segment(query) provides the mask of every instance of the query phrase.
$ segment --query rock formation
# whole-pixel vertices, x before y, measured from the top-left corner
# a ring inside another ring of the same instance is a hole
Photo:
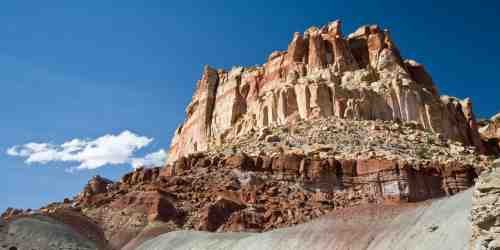
[[[491,141],[498,137],[497,119],[487,124],[477,123],[470,101],[440,95],[425,67],[411,60],[404,60],[388,32],[374,25],[361,27],[345,38],[342,33],[340,20],[320,28],[312,27],[303,34],[295,33],[287,51],[274,51],[264,65],[252,68],[236,67],[229,71],[216,70],[206,66],[187,110],[187,118],[175,132],[168,162],[163,167],[139,168],[114,181],[98,176],[93,177],[77,196],[34,210],[7,209],[0,221],[0,243],[7,241],[6,246],[32,246],[33,241],[25,241],[24,236],[34,233],[30,225],[44,224],[49,232],[41,242],[48,245],[52,240],[58,247],[73,246],[77,249],[152,249],[149,240],[171,240],[171,231],[192,230],[215,232],[241,232],[227,241],[238,243],[250,233],[263,233],[273,241],[261,249],[290,249],[291,245],[275,239],[276,234],[292,231],[292,242],[313,238],[324,239],[326,234],[329,240],[310,241],[301,248],[315,249],[415,249],[412,244],[420,243],[423,249],[448,249],[435,245],[443,240],[450,249],[463,249],[470,239],[463,234],[473,232],[473,244],[479,249],[496,249],[498,228],[496,173],[486,171],[493,161],[494,148]],[[479,175],[480,179],[474,197],[473,230],[466,218],[470,211],[470,195]],[[224,233],[216,236],[193,233],[207,240],[228,237]],[[11,228],[17,228],[20,237],[9,235]],[[438,201],[426,202],[436,198],[444,198]],[[68,242],[64,235],[73,237]]]
[[[335,21],[321,28],[311,27],[303,34],[295,33],[286,51],[274,51],[264,65],[256,67],[236,67],[228,71],[216,70],[206,66],[193,98],[186,111],[187,115],[186,119],[175,132],[170,151],[169,162],[191,153],[212,150],[214,146],[252,131],[266,127],[291,123],[300,119],[307,120],[322,117],[332,117],[361,120],[415,121],[425,129],[441,134],[446,138],[462,142],[466,145],[473,145],[481,153],[487,153],[486,149],[478,135],[476,121],[469,98],[463,101],[453,97],[441,96],[424,66],[414,61],[403,59],[388,30],[383,30],[375,25],[361,27],[345,38],[342,33],[340,21]]]
[[[500,199],[499,195],[500,191],[500,159],[494,163],[492,167],[482,173],[476,185],[476,190],[473,197],[472,220],[473,228],[471,249],[478,250],[489,250],[500,249]]]
[[[490,153],[499,155],[500,153],[500,113],[499,113],[495,115],[489,120],[485,121],[481,121],[479,125],[480,126],[479,131],[484,141],[486,141],[486,145],[490,152]]]
[[[137,248],[139,250],[168,249],[177,250],[205,250],[207,245],[212,249],[239,250],[287,250],[292,249],[325,250],[365,249],[374,250],[467,250],[471,231],[470,223],[468,219],[471,205],[472,189],[450,198],[437,200],[431,202],[400,206],[388,205],[371,205],[341,210],[308,223],[284,229],[275,230],[259,234],[251,233],[214,233],[186,231],[172,232],[152,237]]]

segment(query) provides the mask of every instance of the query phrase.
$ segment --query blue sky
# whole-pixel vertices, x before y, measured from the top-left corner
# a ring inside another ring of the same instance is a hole
[[[405,57],[414,59],[426,65],[442,93],[462,97],[472,97],[478,117],[488,117],[500,111],[498,65],[500,37],[497,14],[500,10],[497,0],[465,4],[455,1],[318,1],[210,1],[121,1],[5,1],[0,8],[0,211],[9,206],[36,208],[48,202],[70,197],[79,192],[90,177],[97,174],[116,179],[131,169],[130,162],[112,165],[106,164],[95,169],[67,172],[68,168],[80,166],[82,161],[52,162],[25,164],[25,158],[9,156],[6,151],[13,146],[32,142],[43,143],[64,159],[62,143],[77,139],[85,145],[101,145],[96,138],[115,140],[123,139],[129,142],[133,155],[124,156],[140,158],[168,147],[173,130],[184,117],[184,110],[192,95],[193,89],[205,63],[222,69],[235,65],[248,65],[261,64],[273,50],[286,49],[294,31],[302,31],[312,25],[321,25],[338,18],[342,19],[346,35],[362,24],[377,23],[390,29],[393,37]],[[125,131],[131,131],[126,138],[120,136]],[[147,145],[133,144],[140,139]]]

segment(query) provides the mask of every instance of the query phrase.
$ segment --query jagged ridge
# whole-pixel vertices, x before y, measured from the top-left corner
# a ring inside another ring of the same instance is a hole
[[[415,121],[427,129],[451,139],[475,146],[479,152],[485,154],[486,150],[479,136],[471,102],[467,99],[462,101],[456,98],[445,96],[440,97],[437,88],[423,66],[411,60],[404,60],[389,34],[388,30],[382,30],[376,25],[361,27],[344,39],[342,34],[340,21],[334,21],[321,28],[311,27],[303,34],[295,33],[287,51],[277,51],[272,53],[264,65],[256,67],[236,67],[229,71],[215,70],[206,65],[202,78],[198,83],[192,100],[186,110],[187,116],[185,122],[179,126],[172,140],[169,159],[170,162],[190,153],[209,150],[212,143],[221,144],[248,132],[272,125],[291,123],[300,119],[308,120],[313,118],[334,116],[340,118],[354,119]]]

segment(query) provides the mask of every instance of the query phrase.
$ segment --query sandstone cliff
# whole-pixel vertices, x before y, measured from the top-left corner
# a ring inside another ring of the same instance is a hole
[[[485,147],[480,139],[470,99],[461,100],[447,96],[441,96],[431,77],[423,66],[415,61],[403,59],[388,30],[382,30],[377,25],[363,26],[346,37],[342,34],[340,21],[334,21],[320,28],[312,27],[303,33],[295,33],[286,51],[274,51],[264,65],[256,67],[235,67],[229,71],[216,70],[206,66],[192,99],[186,110],[187,117],[176,131],[171,144],[169,162],[191,153],[210,150],[217,145],[253,130],[259,130],[265,127],[292,123],[300,119],[307,120],[322,117],[332,117],[362,120],[374,120],[413,121],[419,123],[423,128],[468,145],[476,146],[477,152],[486,153]]]
[[[479,131],[484,141],[486,141],[487,148],[494,154],[500,154],[500,113],[499,113],[495,115],[489,120],[481,121]]]

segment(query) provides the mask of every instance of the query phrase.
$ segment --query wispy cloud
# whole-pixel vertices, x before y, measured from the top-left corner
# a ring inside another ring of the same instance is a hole
[[[38,143],[32,142],[21,145],[14,146],[6,150],[7,155],[25,158],[25,163],[30,164],[35,163],[46,164],[50,162],[76,162],[80,164],[72,169],[78,170],[95,169],[107,165],[130,164],[135,168],[140,166],[161,165],[165,159],[166,153],[163,149],[142,157],[135,157],[134,154],[139,150],[149,145],[154,139],[137,135],[127,130],[117,135],[108,134],[92,140],[86,139],[73,139],[58,145],[47,143]]]
[[[158,151],[151,153],[141,158],[132,158],[131,161],[131,165],[135,168],[137,168],[143,166],[157,166],[161,165],[165,162],[166,158],[166,151],[162,149]]]

